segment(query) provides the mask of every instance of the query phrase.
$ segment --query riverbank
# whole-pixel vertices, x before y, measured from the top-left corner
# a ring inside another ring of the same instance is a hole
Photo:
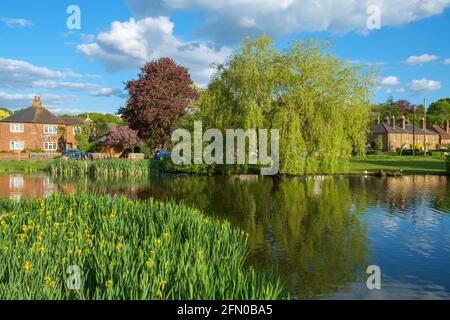
[[[115,177],[132,176],[139,177],[160,173],[178,173],[198,175],[228,175],[251,174],[259,174],[259,168],[256,166],[235,166],[185,165],[181,166],[172,164],[168,161],[146,160],[132,160],[115,159],[113,160],[96,160],[91,162],[77,161],[36,161],[22,160],[0,161],[0,173],[12,173],[17,172],[30,174],[44,171],[51,172],[55,175],[66,176],[79,176],[90,175],[104,177],[112,176]],[[415,174],[422,174],[447,175],[446,160],[429,157],[395,156],[377,156],[371,155],[363,158],[353,157],[349,164],[349,171],[341,174],[361,175],[366,173],[373,174],[383,171],[392,173],[397,172],[408,175]]]
[[[363,174],[367,171],[369,174],[377,173],[381,170],[385,172],[401,172],[407,175],[416,174],[423,174],[446,175],[447,173],[445,160],[428,157],[396,156],[368,156],[364,158],[354,158],[350,161],[349,172],[351,174]]]
[[[0,160],[0,173],[12,173],[16,172],[31,173],[43,172],[44,171],[49,170],[50,166],[51,166],[52,160],[39,161],[25,160]]]
[[[79,193],[71,196],[58,194],[46,199],[25,200],[20,202],[0,199],[1,224],[0,243],[0,299],[80,299],[84,300],[99,299],[218,299],[222,300],[277,299],[285,297],[286,292],[277,276],[269,272],[258,273],[252,268],[244,268],[244,262],[248,253],[247,236],[243,231],[232,227],[229,222],[205,216],[197,210],[172,202],[138,201],[122,197],[95,196],[84,193]],[[72,273],[79,271],[79,289],[74,291],[67,286],[67,270],[71,266]]]

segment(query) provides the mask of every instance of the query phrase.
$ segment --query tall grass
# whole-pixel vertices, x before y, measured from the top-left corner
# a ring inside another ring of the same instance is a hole
[[[151,174],[164,173],[175,173],[205,175],[210,175],[256,174],[260,174],[260,166],[256,165],[212,165],[202,164],[176,165],[169,159],[161,161],[151,159],[145,160],[136,160],[115,159],[111,160],[98,160],[90,161],[68,160],[55,160],[51,165],[50,170],[53,176],[72,177],[79,177],[87,175],[94,177],[144,177]]]
[[[92,196],[85,193],[70,196],[56,195],[44,200],[30,200],[19,202],[0,199],[0,299],[275,299],[283,297],[284,289],[277,277],[270,273],[257,273],[254,269],[244,269],[244,260],[248,251],[246,235],[241,231],[233,228],[226,222],[208,218],[198,211],[172,202],[160,203],[153,200],[135,201],[122,197]],[[80,290],[70,290],[66,285],[69,275],[65,271],[72,265],[80,266]]]
[[[42,171],[48,170],[50,166],[50,162],[46,161],[40,161],[18,160],[5,160],[0,162],[0,173],[6,173],[23,172],[27,174],[33,174]]]
[[[77,177],[87,175],[98,177],[143,177],[150,174],[152,165],[151,160],[136,160],[114,159],[112,160],[95,160],[91,161],[69,160],[56,160],[51,164],[50,169],[52,175],[70,177]]]

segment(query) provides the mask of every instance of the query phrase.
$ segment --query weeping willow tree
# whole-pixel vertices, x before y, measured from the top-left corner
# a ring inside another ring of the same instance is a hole
[[[372,85],[372,72],[359,67],[352,66],[340,60],[330,52],[329,43],[311,40],[294,42],[292,46],[283,50],[276,49],[270,39],[264,35],[254,41],[244,40],[242,47],[231,55],[225,63],[218,66],[210,84],[203,93],[199,102],[201,115],[208,126],[224,130],[230,128],[255,129],[280,129],[280,174],[308,174],[315,173],[330,174],[347,171],[350,157],[353,152],[361,155],[365,152],[366,130],[369,120],[369,98]]]

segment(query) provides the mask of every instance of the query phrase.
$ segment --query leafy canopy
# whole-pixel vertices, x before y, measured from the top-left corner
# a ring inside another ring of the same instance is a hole
[[[450,98],[444,98],[430,104],[427,115],[429,123],[438,125],[443,126],[445,125],[445,121],[449,120],[450,122]]]
[[[210,84],[202,95],[200,103],[201,114],[209,127],[216,127],[223,130],[230,128],[280,129],[280,172],[288,174],[323,173],[332,173],[345,170],[352,152],[365,153],[366,131],[369,121],[369,101],[370,89],[373,83],[370,70],[365,71],[358,67],[350,66],[331,54],[327,43],[310,40],[294,42],[291,47],[284,50],[277,50],[267,36],[263,35],[255,41],[245,40],[240,50],[234,52],[225,64],[218,66]]]
[[[129,98],[126,106],[120,109],[119,112],[128,123],[132,129],[138,130],[140,138],[147,140],[151,140],[153,143],[162,147],[169,141],[171,132],[174,127],[180,118],[185,115],[190,102],[197,98],[197,91],[189,74],[188,69],[177,64],[171,58],[163,58],[147,63],[142,69],[137,80],[127,81],[126,88],[129,92]]]

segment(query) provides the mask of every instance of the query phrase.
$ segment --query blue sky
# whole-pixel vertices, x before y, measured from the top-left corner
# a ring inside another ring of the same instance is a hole
[[[391,94],[397,99],[405,98],[415,103],[421,103],[425,97],[430,102],[450,95],[450,43],[447,38],[450,27],[450,0],[342,0],[338,1],[318,0],[313,1],[297,0],[154,0],[150,1],[140,0],[76,1],[54,0],[28,1],[0,2],[0,106],[12,109],[29,106],[33,95],[39,94],[48,108],[57,113],[75,113],[93,111],[115,113],[126,100],[123,82],[136,77],[140,66],[146,61],[165,56],[173,57],[177,62],[189,68],[194,79],[199,85],[206,86],[212,70],[209,66],[215,62],[221,62],[237,47],[244,36],[255,37],[263,32],[268,33],[281,48],[293,40],[311,37],[330,40],[337,55],[355,64],[367,64],[380,69],[378,84],[373,96],[373,102],[383,101]],[[69,16],[66,11],[70,5],[77,5],[81,11],[81,30],[68,30],[66,23]],[[367,30],[367,7],[373,3],[380,9],[381,29]]]

